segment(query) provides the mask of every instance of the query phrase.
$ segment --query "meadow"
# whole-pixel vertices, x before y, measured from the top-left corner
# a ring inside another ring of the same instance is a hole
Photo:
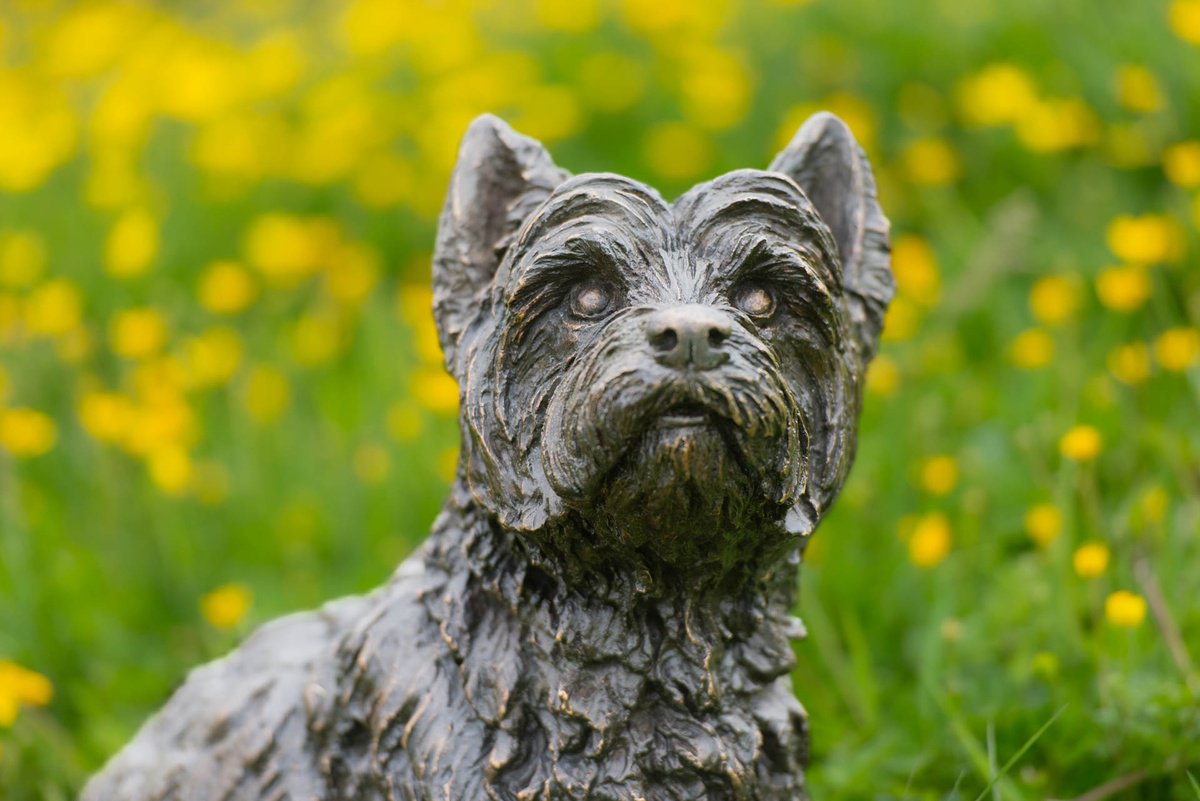
[[[429,251],[458,140],[471,117],[488,110],[548,144],[558,163],[573,171],[612,170],[655,184],[667,198],[728,169],[764,166],[810,112],[829,108],[847,121],[874,163],[884,209],[892,219],[897,294],[869,380],[857,461],[844,493],[807,552],[797,608],[810,634],[797,648],[796,691],[812,715],[814,799],[1200,799],[1200,709],[1200,0],[921,0],[905,4],[874,0],[313,0],[6,0],[0,7],[0,799],[67,800],[164,700],[190,667],[225,653],[262,621],[378,585],[425,535],[455,472],[457,388],[443,370],[430,314]]]

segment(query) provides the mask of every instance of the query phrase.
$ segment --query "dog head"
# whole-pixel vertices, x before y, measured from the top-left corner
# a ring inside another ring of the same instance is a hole
[[[460,474],[475,498],[509,530],[535,533],[571,517],[596,536],[589,549],[631,549],[676,566],[737,557],[732,551],[757,547],[740,539],[770,522],[787,536],[807,535],[836,496],[852,460],[862,383],[892,291],[887,222],[878,206],[869,166],[845,124],[829,114],[812,117],[767,170],[738,170],[697,186],[671,204],[644,184],[610,173],[571,175],[554,165],[544,148],[490,115],[475,120],[465,134],[439,227],[434,264],[434,311],[447,368],[460,384],[462,439]]]

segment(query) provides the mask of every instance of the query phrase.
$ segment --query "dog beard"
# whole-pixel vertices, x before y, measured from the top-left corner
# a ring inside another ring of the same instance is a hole
[[[761,476],[746,461],[752,457],[742,449],[749,445],[727,424],[710,419],[680,423],[668,416],[648,427],[600,485],[593,531],[617,552],[637,551],[650,566],[685,569],[694,577],[709,572],[724,572],[737,563],[747,561],[748,552],[760,552],[766,543],[750,541],[762,538],[784,509],[763,496]]]

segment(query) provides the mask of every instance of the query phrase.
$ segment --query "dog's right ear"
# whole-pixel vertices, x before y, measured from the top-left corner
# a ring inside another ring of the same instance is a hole
[[[516,214],[527,213],[569,175],[554,164],[545,148],[537,141],[518,133],[497,117],[486,113],[472,121],[463,138],[440,220],[433,259],[434,316],[447,369],[454,375],[456,350],[460,335],[477,313],[502,258],[505,238],[520,221],[512,219]]]

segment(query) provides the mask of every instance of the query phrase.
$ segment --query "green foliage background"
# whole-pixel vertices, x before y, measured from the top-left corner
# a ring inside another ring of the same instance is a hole
[[[484,0],[163,2],[13,0],[0,7],[0,661],[0,798],[67,799],[171,692],[189,667],[220,655],[263,620],[377,585],[424,535],[445,493],[456,443],[453,393],[430,346],[427,255],[458,136],[474,114],[492,110],[546,143],[566,169],[616,171],[656,184],[667,198],[726,169],[764,165],[810,111],[827,106],[849,121],[875,163],[884,207],[893,220],[900,294],[868,393],[857,463],[841,501],[819,532],[802,576],[800,610],[812,636],[797,648],[796,691],[812,714],[814,798],[971,798],[1056,710],[1066,710],[993,792],[1002,799],[1073,798],[1121,777],[1131,788],[1089,798],[1193,798],[1185,771],[1200,772],[1200,289],[1200,2],[994,0],[754,2]],[[1111,556],[1099,572],[1076,565],[1076,550],[1090,542]],[[54,697],[42,705],[23,670],[48,678]]]

